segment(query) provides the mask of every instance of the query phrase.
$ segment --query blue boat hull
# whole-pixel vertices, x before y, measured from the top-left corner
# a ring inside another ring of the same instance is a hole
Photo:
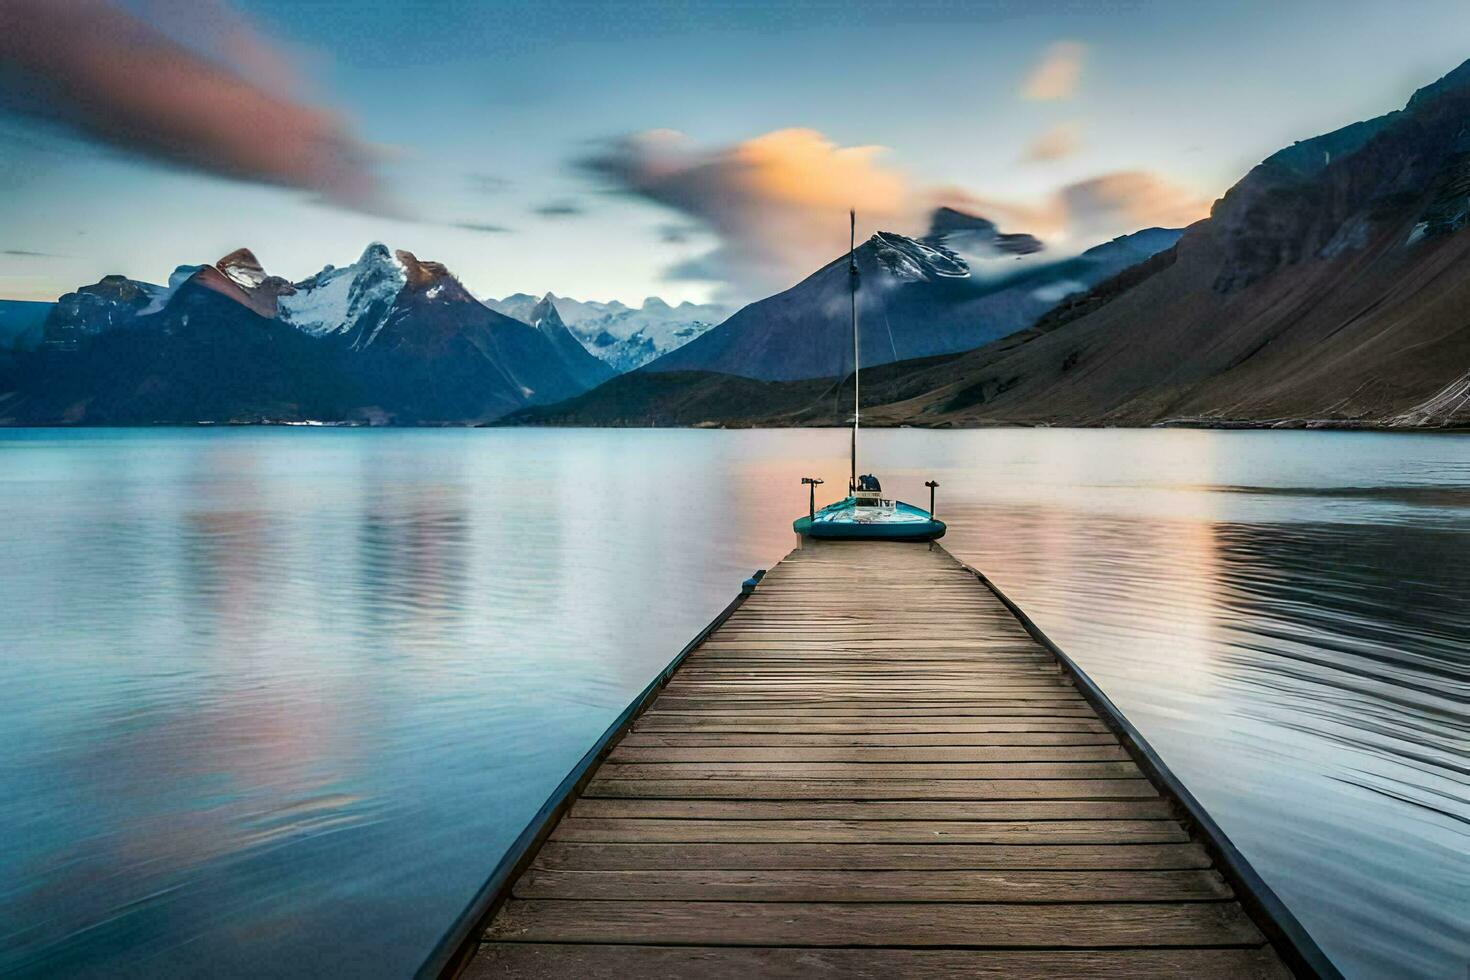
[[[897,503],[893,516],[885,519],[863,519],[859,516],[864,509],[854,507],[851,497],[818,510],[814,516],[801,517],[792,523],[797,534],[818,539],[849,540],[931,541],[943,536],[947,526],[925,511],[901,502]]]

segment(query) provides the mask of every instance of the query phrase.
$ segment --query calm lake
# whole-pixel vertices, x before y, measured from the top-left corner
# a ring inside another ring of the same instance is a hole
[[[0,431],[0,974],[406,977],[418,965],[534,811],[628,701],[737,591],[743,577],[780,559],[795,542],[789,523],[807,507],[801,475],[822,476],[829,501],[846,480],[847,435],[841,431],[233,430]],[[949,550],[992,575],[1124,709],[1349,977],[1463,976],[1470,897],[1470,436],[1284,432],[903,430],[865,434],[864,461],[898,497],[925,504],[924,479],[937,479]]]

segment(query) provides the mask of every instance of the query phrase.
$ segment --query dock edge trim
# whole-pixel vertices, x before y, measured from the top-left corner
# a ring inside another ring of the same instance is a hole
[[[618,716],[546,800],[498,862],[488,879],[438,942],[414,976],[419,980],[453,980],[466,968],[478,950],[481,936],[509,896],[510,888],[532,862],[542,844],[584,788],[608,751],[659,693],[682,662],[740,607],[767,572],[762,568],[741,583],[741,592],[662,669]]]
[[[1294,974],[1325,980],[1344,980],[1342,974],[1297,919],[1183,783],[1169,768],[1151,745],[1084,670],[1040,629],[1022,608],[981,571],[955,558],[959,564],[975,576],[1013,615],[1030,636],[1051,652],[1087,699],[1122,742],[1138,766],[1182,809],[1189,822],[1193,824],[1217,868],[1236,891],[1238,900]]]

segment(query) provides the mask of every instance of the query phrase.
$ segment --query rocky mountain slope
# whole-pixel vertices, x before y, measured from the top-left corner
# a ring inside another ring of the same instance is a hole
[[[1064,301],[1028,328],[959,356],[895,364],[864,378],[865,419],[876,425],[1132,425],[1418,427],[1470,427],[1470,202],[1470,66],[1468,62],[1412,98],[1402,110],[1295,144],[1257,165],[1171,247]],[[570,402],[515,416],[584,424],[611,417],[677,419],[677,424],[818,424],[844,421],[847,408],[824,395],[832,380],[761,402],[711,396],[731,389],[727,377],[703,372],[680,374],[679,392],[629,376]],[[711,357],[723,372],[744,366],[738,357]],[[681,409],[691,404],[709,412],[695,419]]]
[[[984,348],[944,366],[925,368],[909,380],[931,389],[884,408],[884,418],[935,424],[1048,423],[1114,424],[1470,425],[1470,236],[1462,231],[1470,219],[1470,67],[1470,62],[1418,94],[1400,111],[1296,144],[1260,163],[1216,204],[1210,218],[1188,229],[1167,260],[1133,283],[1107,285],[1073,316],[1059,316],[1024,342]]]
[[[944,207],[934,214],[929,234],[919,240],[888,232],[878,233],[857,248],[855,258],[859,272],[858,316],[863,364],[867,366],[970,349],[1026,328],[1068,295],[1088,288],[1158,250],[1172,245],[1178,233],[1158,228],[1059,262],[1045,258],[1040,242],[1030,235],[1001,233],[992,222]],[[852,369],[848,257],[843,255],[788,290],[745,307],[715,329],[648,365],[648,371],[710,371],[767,380],[792,380],[836,375]]]
[[[491,311],[475,299],[444,266],[375,243],[351,267],[325,270],[296,284],[267,274],[253,254],[242,248],[210,266],[183,267],[167,289],[111,277],[76,292],[77,301],[59,303],[46,323],[46,342],[40,351],[13,355],[0,371],[0,424],[145,424],[159,422],[306,420],[417,423],[487,421],[523,406],[570,397],[611,373],[554,322],[535,327]]]
[[[594,387],[614,376],[617,372],[610,364],[591,354],[572,333],[561,317],[549,294],[530,310],[527,321],[541,333],[552,344],[569,373],[585,388]]]

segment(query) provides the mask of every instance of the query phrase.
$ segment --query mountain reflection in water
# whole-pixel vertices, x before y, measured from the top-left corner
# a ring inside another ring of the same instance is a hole
[[[633,694],[730,598],[749,571],[776,562],[792,544],[789,521],[807,509],[800,476],[823,477],[831,498],[846,476],[846,435],[838,432],[97,430],[0,432],[0,595],[0,838],[0,972],[96,976],[340,974],[395,977],[410,973],[547,794]],[[1466,955],[1470,662],[1470,438],[1281,432],[915,431],[865,433],[865,462],[898,497],[925,502],[924,479],[937,478],[948,549],[991,574],[1103,685],[1350,976],[1457,976]]]

